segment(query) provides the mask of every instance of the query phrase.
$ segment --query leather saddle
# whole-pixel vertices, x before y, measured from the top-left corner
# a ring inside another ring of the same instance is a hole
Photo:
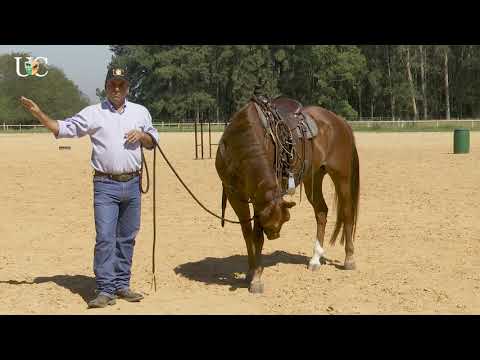
[[[279,115],[283,117],[287,117],[293,114],[298,113],[299,113],[301,108],[303,107],[301,103],[295,100],[285,97],[277,97],[271,101],[272,105],[276,108]]]
[[[274,99],[269,99],[262,96],[254,96],[253,101],[255,105],[260,119],[267,133],[271,136],[280,152],[276,158],[274,168],[276,169],[281,168],[281,174],[277,174],[282,180],[282,188],[287,189],[286,182],[290,176],[293,176],[293,189],[301,183],[305,170],[311,163],[312,152],[306,149],[306,140],[312,140],[318,133],[318,128],[316,122],[306,113],[302,111],[303,107],[301,103],[295,100],[285,97],[278,97]],[[288,127],[290,135],[279,136],[276,129],[281,124]],[[298,155],[293,158],[289,155],[294,151]],[[292,185],[288,185],[290,190]]]
[[[304,137],[298,123],[302,121],[305,126],[306,132],[306,139],[313,139],[318,133],[318,127],[314,120],[306,113],[302,112],[303,106],[301,103],[293,99],[287,97],[281,96],[270,101],[264,97],[257,98],[261,101],[269,103],[273,111],[275,111],[279,117],[287,123],[290,129],[295,129],[298,138]],[[265,129],[270,130],[270,126],[265,114],[256,101],[254,101],[258,113]]]

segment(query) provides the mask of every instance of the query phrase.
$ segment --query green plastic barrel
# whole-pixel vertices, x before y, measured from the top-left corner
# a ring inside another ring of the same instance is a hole
[[[454,132],[454,153],[456,154],[469,153],[470,141],[470,133],[468,129],[455,129]]]

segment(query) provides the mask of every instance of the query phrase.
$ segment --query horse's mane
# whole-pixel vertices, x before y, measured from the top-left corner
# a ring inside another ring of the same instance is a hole
[[[260,158],[267,160],[267,155],[264,143],[262,137],[259,137],[259,132],[255,130],[260,126],[261,126],[257,114],[252,111],[249,115],[249,105],[252,103],[248,103],[235,114],[225,131],[223,137],[223,139],[227,146],[230,152],[231,160],[238,162],[251,159]],[[250,116],[254,114],[256,116]]]
[[[248,103],[232,116],[232,120],[227,127],[222,137],[225,151],[225,160],[229,169],[233,172],[240,176],[246,177],[256,186],[263,180],[267,183],[276,183],[276,179],[271,162],[268,157],[267,150],[265,143],[264,132],[255,108],[251,102]]]

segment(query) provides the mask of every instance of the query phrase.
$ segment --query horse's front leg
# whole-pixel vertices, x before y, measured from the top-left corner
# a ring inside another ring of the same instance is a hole
[[[248,271],[246,275],[246,281],[249,285],[254,277],[255,269],[255,248],[253,242],[253,235],[251,222],[247,221],[250,217],[250,210],[248,202],[243,201],[236,196],[228,192],[227,191],[227,196],[230,203],[238,218],[241,222],[241,226],[242,232],[246,245],[248,257]]]
[[[257,219],[255,219],[254,224],[252,235],[252,243],[254,251],[254,265],[252,277],[249,287],[249,291],[252,293],[263,293],[264,289],[263,283],[261,278],[263,271],[262,256],[262,252],[264,241],[264,237],[263,230]]]

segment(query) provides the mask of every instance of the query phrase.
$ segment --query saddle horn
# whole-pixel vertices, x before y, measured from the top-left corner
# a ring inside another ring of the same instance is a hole
[[[258,84],[256,84],[254,88],[253,94],[255,95],[253,96],[258,96],[262,95],[261,90],[263,87],[262,85]]]

